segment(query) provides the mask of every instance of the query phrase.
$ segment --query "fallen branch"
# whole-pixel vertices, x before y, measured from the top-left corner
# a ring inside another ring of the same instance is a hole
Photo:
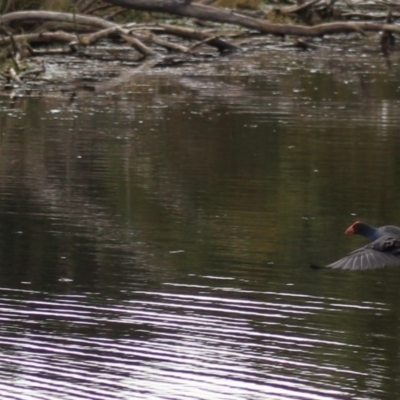
[[[133,46],[136,50],[144,56],[144,57],[154,55],[156,52],[149,47],[145,45],[142,41],[134,37],[129,35],[125,30],[119,29],[120,36],[129,44]]]
[[[89,45],[93,44],[97,42],[101,39],[117,33],[119,32],[119,28],[117,26],[113,27],[112,27],[101,30],[90,35],[86,35],[84,38],[85,42],[85,45]]]
[[[82,25],[88,25],[93,28],[100,29],[112,28],[118,25],[114,23],[97,17],[77,14],[68,13],[45,11],[20,11],[11,13],[0,15],[0,25],[8,25],[12,23],[28,21],[35,22],[52,21],[56,21],[70,23],[74,23],[74,17],[77,24]]]
[[[188,48],[187,52],[192,52],[197,48],[206,43],[208,43],[215,40],[219,38],[219,36],[217,35],[209,37],[208,37],[204,39],[199,42],[195,43]]]
[[[387,31],[400,34],[400,26],[367,22],[334,22],[321,24],[313,26],[305,26],[293,24],[275,24],[259,19],[245,16],[214,7],[200,4],[184,4],[182,0],[104,0],[108,3],[137,10],[144,11],[162,12],[181,16],[222,23],[228,23],[259,31],[263,33],[283,36],[286,35],[299,36],[320,37],[326,35],[345,33],[375,31],[387,30]]]
[[[188,28],[165,24],[160,24],[155,26],[155,31],[160,32],[161,27],[164,33],[179,36],[187,39],[191,39],[203,41],[205,40],[208,45],[218,48],[220,52],[237,50],[238,47],[223,40],[207,33],[200,31]]]
[[[20,74],[19,73],[19,78],[23,78],[22,79],[29,76],[35,76],[44,73],[46,69],[45,66],[45,64],[43,60],[39,60],[37,61],[38,67],[36,68],[31,70],[25,71]]]
[[[255,46],[262,40],[265,47],[266,34],[277,36],[291,35],[298,38],[296,42],[289,45],[305,50],[322,48],[307,41],[305,37],[320,37],[327,35],[357,32],[364,35],[368,32],[382,31],[381,49],[386,53],[392,51],[394,40],[393,33],[400,34],[400,26],[391,24],[392,14],[388,14],[387,20],[381,23],[367,22],[333,22],[310,26],[294,24],[272,23],[256,16],[250,16],[186,0],[105,0],[110,4],[123,6],[142,11],[159,12],[193,18],[204,21],[224,23],[238,26],[234,28],[209,24],[213,29],[193,28],[167,24],[138,24],[132,23],[123,25],[97,17],[79,14],[43,11],[25,11],[0,15],[0,46],[12,45],[14,49],[14,70],[9,69],[3,75],[8,81],[13,80],[21,85],[24,77],[44,72],[44,65],[29,72],[24,64],[21,68],[18,62],[24,59],[24,47],[33,42],[57,42],[69,44],[58,49],[54,47],[41,49],[34,45],[32,53],[27,53],[26,59],[35,55],[66,54],[75,54],[79,57],[102,59],[98,56],[98,51],[92,52],[79,51],[79,44],[83,47],[92,45],[102,39],[110,36],[120,38],[134,48],[142,57],[138,57],[137,53],[128,50],[129,57],[122,60],[129,62],[129,66],[133,65],[136,71],[142,71],[150,68],[201,62],[210,56],[203,51],[194,51],[201,47],[211,46],[221,52],[236,51],[246,43]],[[74,33],[62,31],[12,35],[12,32],[20,32],[18,23],[36,24],[36,32],[44,29],[44,24],[53,23],[74,26]],[[284,8],[288,12],[297,12],[311,9],[321,0],[310,0],[301,5]],[[116,53],[121,51],[120,46],[115,50],[109,42],[101,51],[112,56],[114,60],[119,59]],[[181,55],[166,56],[161,48],[181,53]],[[169,40],[171,35],[185,39],[179,43]],[[8,52],[4,52],[4,59],[9,58]],[[112,57],[107,57],[108,62]]]
[[[160,38],[149,30],[148,29],[144,31],[142,31],[142,34],[134,33],[134,35],[143,41],[148,41],[153,43],[170,51],[172,51],[186,53],[188,52],[188,48],[186,47]],[[136,31],[131,31],[131,33],[132,33]]]
[[[123,28],[118,24],[95,17],[77,14],[43,11],[25,11],[21,12],[16,12],[0,16],[0,25],[13,23],[26,20],[42,22],[43,21],[57,21],[61,22],[74,23],[81,25],[87,25],[93,28],[99,28],[103,30],[89,35],[79,35],[78,39],[76,35],[72,35],[65,33],[65,38],[63,38],[61,33],[57,33],[62,41],[74,40],[86,45],[92,44],[101,38],[117,31],[123,39],[131,45],[144,56],[154,55],[154,51],[146,46],[137,38],[130,36],[130,31]],[[211,46],[218,48],[219,51],[228,51],[237,50],[236,46],[232,45],[221,39],[217,39],[207,40],[211,37],[205,33],[187,29],[185,34],[185,28],[176,27],[176,29],[169,29],[169,33],[184,37],[204,41]],[[39,37],[32,37],[25,35],[28,39],[39,40]],[[6,43],[4,39],[2,43]],[[164,47],[167,44],[163,43]]]
[[[77,39],[76,35],[63,32],[42,32],[44,33],[23,34],[19,35],[15,35],[14,38],[16,42],[21,42],[26,41],[30,43],[35,42],[63,42],[68,43]],[[11,39],[8,37],[0,37],[0,46],[8,45],[11,43]]]

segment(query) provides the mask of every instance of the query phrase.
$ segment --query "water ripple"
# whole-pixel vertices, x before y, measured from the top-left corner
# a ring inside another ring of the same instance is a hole
[[[341,332],[323,331],[311,322],[319,314],[330,316],[350,308],[384,310],[384,305],[370,303],[360,307],[344,303],[339,299],[321,299],[311,296],[266,292],[262,300],[240,299],[237,292],[220,291],[223,296],[187,293],[194,288],[172,284],[168,286],[181,289],[180,293],[136,291],[131,294],[132,298],[113,304],[96,304],[95,296],[64,297],[48,295],[39,299],[36,292],[2,290],[0,304],[1,315],[0,340],[2,352],[1,385],[4,399],[129,399],[134,392],[137,399],[244,399],[312,399],[321,400],[340,399],[351,392],[351,382],[365,375],[345,366],[342,361],[349,353],[361,351],[360,346],[340,340]],[[335,376],[341,377],[336,383],[331,378]]]

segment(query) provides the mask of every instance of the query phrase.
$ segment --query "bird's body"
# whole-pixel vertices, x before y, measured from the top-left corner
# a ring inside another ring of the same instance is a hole
[[[392,266],[400,266],[400,228],[395,226],[390,225],[377,228],[371,226],[363,222],[357,221],[350,226],[345,232],[345,234],[358,234],[363,236],[370,240],[370,243],[350,253],[343,258],[335,262],[324,267],[324,268],[335,269],[360,270],[382,268]],[[314,268],[322,268],[315,265],[310,266]]]

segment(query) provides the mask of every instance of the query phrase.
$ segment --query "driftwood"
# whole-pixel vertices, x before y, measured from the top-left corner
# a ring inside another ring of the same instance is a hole
[[[94,57],[85,53],[86,49],[104,39],[109,38],[116,39],[132,50],[127,60],[135,62],[136,69],[141,71],[161,65],[184,63],[186,59],[193,63],[194,57],[200,61],[212,51],[214,54],[237,51],[245,44],[247,48],[260,42],[260,37],[293,37],[292,43],[288,44],[277,41],[271,41],[266,45],[294,46],[303,50],[315,50],[322,47],[305,41],[306,38],[323,37],[327,35],[355,33],[365,35],[369,32],[383,32],[380,43],[383,53],[388,54],[394,46],[395,34],[400,34],[400,26],[391,23],[399,15],[392,11],[380,22],[344,20],[317,24],[312,26],[290,23],[272,23],[264,18],[265,12],[259,13],[244,14],[240,11],[235,11],[218,8],[208,5],[209,1],[175,0],[104,0],[108,7],[112,5],[143,11],[153,12],[172,15],[179,17],[182,24],[174,25],[158,22],[142,24],[120,24],[92,15],[43,11],[23,11],[0,15],[0,46],[9,46],[13,66],[1,75],[16,84],[22,84],[25,77],[30,77],[45,70],[44,62],[30,72],[21,67],[21,60],[32,57],[59,54],[69,54],[89,58]],[[321,6],[321,0],[308,0],[297,5],[278,8],[280,15],[291,15],[308,11]],[[20,34],[21,30],[15,27],[25,23],[36,26],[35,33]],[[203,22],[201,27],[195,28],[184,24],[188,18]],[[39,43],[58,43],[63,47],[57,48],[36,48]],[[97,1],[87,3],[90,9],[104,10],[103,6],[97,6]],[[359,15],[357,9],[342,15],[347,15]],[[57,30],[46,30],[50,24],[58,26]],[[180,53],[179,58],[169,53]],[[112,50],[106,50],[112,58]],[[61,28],[68,25],[68,31]],[[29,44],[35,44],[32,50]]]
[[[277,24],[271,23],[258,19],[245,16],[232,12],[210,6],[199,4],[185,4],[185,0],[105,0],[111,4],[143,11],[163,12],[176,15],[221,23],[228,23],[259,31],[259,32],[267,34],[318,37],[326,35],[342,33],[377,31],[387,31],[400,34],[400,26],[366,22],[335,22],[322,24],[314,26],[305,26],[290,24]]]
[[[173,25],[159,24],[155,27],[158,32],[160,32],[159,28],[162,28],[161,32],[189,39],[193,39],[205,42],[211,46],[215,47],[221,51],[230,50],[236,50],[239,48],[234,45],[222,40],[212,33],[207,33],[192,29],[180,27]]]
[[[144,11],[162,12],[181,16],[222,23],[227,23],[258,31],[265,34],[315,37],[333,34],[357,32],[380,31],[385,31],[400,34],[400,26],[382,23],[362,22],[334,22],[321,24],[314,26],[306,26],[291,24],[278,24],[272,23],[259,19],[245,16],[232,12],[210,6],[199,4],[183,4],[184,0],[105,0],[111,4]],[[19,22],[27,20],[32,21],[45,21],[74,22],[74,18],[73,14],[43,11],[24,11],[7,14],[0,16],[0,25],[7,25],[14,22]],[[115,27],[115,23],[96,17],[76,14],[76,24],[88,25],[98,29],[103,29]]]

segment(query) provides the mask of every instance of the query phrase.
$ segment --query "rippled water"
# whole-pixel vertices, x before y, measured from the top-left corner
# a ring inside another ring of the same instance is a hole
[[[364,400],[396,399],[400,394],[399,320],[399,270],[392,269],[359,273],[309,270],[309,263],[330,263],[363,243],[363,239],[343,236],[344,229],[357,218],[375,224],[400,224],[398,182],[400,137],[398,128],[400,99],[397,61],[393,58],[391,67],[376,54],[343,54],[339,52],[333,54],[283,53],[252,60],[245,66],[226,58],[217,69],[196,77],[190,72],[160,71],[133,77],[117,88],[79,94],[74,100],[57,92],[10,100],[0,98],[0,342],[1,346],[0,387],[3,399],[195,399],[351,399]]]

